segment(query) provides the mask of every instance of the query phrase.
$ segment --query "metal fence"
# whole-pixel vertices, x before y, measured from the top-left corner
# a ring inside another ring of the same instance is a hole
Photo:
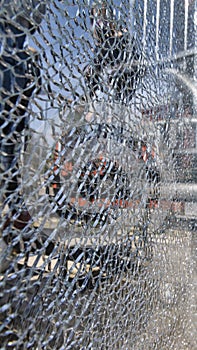
[[[194,350],[196,346],[195,328],[196,318],[196,278],[197,178],[196,55],[196,1],[161,0],[106,1],[66,0],[40,1],[34,0],[18,1],[2,0],[0,10],[0,135],[1,180],[0,203],[1,207],[0,240],[0,349],[81,349],[125,349]]]

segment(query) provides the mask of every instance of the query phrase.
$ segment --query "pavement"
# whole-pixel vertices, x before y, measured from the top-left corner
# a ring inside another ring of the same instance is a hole
[[[44,249],[24,256],[24,254],[14,255],[0,238],[0,261],[3,268],[0,277],[0,291],[1,295],[0,310],[0,341],[7,346],[9,333],[9,349],[16,349],[16,340],[23,342],[23,346],[27,348],[28,342],[36,336],[42,344],[46,344],[45,349],[72,348],[78,350],[81,343],[86,350],[91,343],[91,349],[100,349],[100,343],[105,348],[140,350],[150,350],[158,348],[164,350],[193,350],[197,348],[195,332],[197,296],[196,250],[197,246],[196,235],[196,219],[191,215],[176,215],[164,222],[163,229],[157,232],[148,231],[149,237],[148,245],[140,244],[140,230],[132,227],[125,220],[125,227],[121,226],[121,220],[111,228],[116,228],[116,234],[105,233],[93,228],[88,228],[80,224],[69,224],[55,215],[48,218],[41,217],[34,224],[42,229],[48,237],[56,242],[54,252],[49,256],[44,255]],[[39,345],[35,345],[34,350],[40,349]],[[34,320],[40,320],[39,326]]]

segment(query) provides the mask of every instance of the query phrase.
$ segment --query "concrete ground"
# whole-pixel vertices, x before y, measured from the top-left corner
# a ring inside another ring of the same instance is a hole
[[[196,291],[197,276],[196,271],[196,248],[195,227],[194,222],[192,227],[185,222],[176,221],[174,225],[159,234],[150,236],[149,245],[151,253],[147,260],[143,254],[132,255],[120,262],[117,257],[128,255],[128,251],[121,250],[101,251],[97,252],[100,257],[104,254],[106,260],[101,259],[94,264],[91,259],[85,261],[80,253],[73,260],[75,246],[81,242],[80,231],[72,239],[64,240],[64,244],[57,245],[56,250],[50,257],[37,254],[30,254],[29,258],[25,260],[22,256],[11,256],[8,262],[8,268],[0,277],[1,306],[0,317],[0,337],[2,349],[72,349],[76,350],[89,349],[95,350],[106,349],[150,350],[154,349],[163,350],[195,350],[197,347],[195,331],[197,298]],[[45,225],[45,233],[54,234],[54,228],[51,223],[51,227]],[[132,253],[139,244],[133,240],[131,249]],[[83,243],[89,246],[92,240],[83,239]],[[6,252],[6,247],[2,245],[2,250],[5,258]],[[10,270],[10,263],[14,269]]]

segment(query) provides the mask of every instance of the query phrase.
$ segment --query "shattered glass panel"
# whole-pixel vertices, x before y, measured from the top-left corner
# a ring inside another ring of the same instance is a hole
[[[0,179],[1,183],[0,200],[1,211],[0,236],[0,349],[59,349],[94,350],[98,349],[169,350],[195,350],[197,345],[195,333],[196,311],[196,290],[197,170],[196,14],[197,9],[195,0],[112,0],[108,1],[74,0],[22,0],[18,1],[0,0]]]

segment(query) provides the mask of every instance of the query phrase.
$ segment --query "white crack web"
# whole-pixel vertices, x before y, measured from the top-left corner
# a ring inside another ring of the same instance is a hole
[[[71,349],[78,350],[115,349],[142,350],[155,349],[192,350],[196,348],[195,325],[195,255],[197,159],[196,84],[196,42],[195,1],[158,0],[108,1],[64,0],[40,1],[34,0],[19,1],[1,0],[0,5],[0,179],[1,183],[0,200],[1,209],[0,238],[0,349]]]

